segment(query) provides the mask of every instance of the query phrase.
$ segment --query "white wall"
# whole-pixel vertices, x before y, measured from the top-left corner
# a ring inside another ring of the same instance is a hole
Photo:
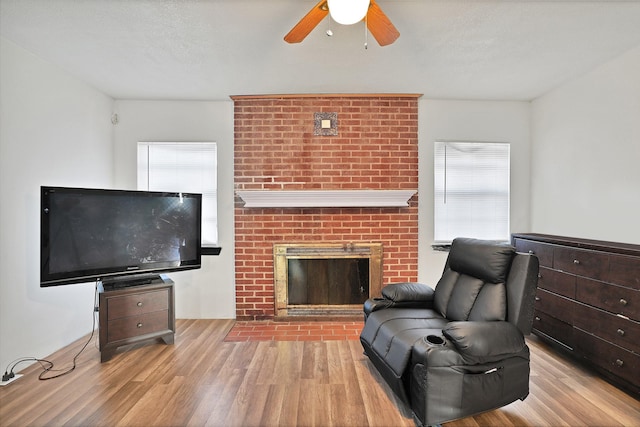
[[[0,206],[0,366],[3,372],[8,363],[19,357],[44,357],[91,331],[94,295],[94,285],[84,284],[39,288],[39,229],[40,185],[77,186],[111,186],[113,177],[112,126],[110,120],[113,100],[52,65],[39,59],[6,39],[0,39]],[[58,361],[63,364],[71,361]]]
[[[235,318],[234,237],[233,137],[233,101],[216,102],[180,101],[116,101],[115,110],[118,115],[118,123],[114,128],[116,187],[126,189],[136,189],[137,183],[136,167],[138,141],[217,141],[218,157],[218,195],[219,241],[222,251],[219,256],[203,256],[203,269],[168,274],[175,282],[176,318]]]
[[[623,55],[537,99],[532,104],[532,231],[567,236],[640,244],[640,46]]]
[[[511,143],[511,201],[510,224],[511,232],[522,232],[529,231],[530,219],[530,104],[526,102],[427,100],[419,101],[419,258],[418,271],[419,281],[434,286],[441,275],[448,253],[432,251],[431,246],[433,242],[433,225],[434,197],[433,154],[435,141],[451,140],[456,141],[474,141],[507,142]]]

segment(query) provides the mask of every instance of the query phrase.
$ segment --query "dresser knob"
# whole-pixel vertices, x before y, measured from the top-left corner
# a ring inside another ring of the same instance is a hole
[[[137,306],[140,307],[142,307],[143,303],[141,302],[137,302]]]
[[[622,367],[624,364],[623,360],[619,359],[618,358],[615,362],[615,363],[618,367]]]
[[[140,328],[144,325],[142,323],[138,323],[137,326],[137,328]]]
[[[625,335],[625,331],[621,329],[618,329],[617,331],[618,335],[623,336]]]
[[[580,262],[578,259],[574,259],[573,262],[573,263],[577,265],[581,263]]]
[[[534,254],[534,251],[533,250],[529,250],[528,253],[532,255]]]
[[[542,319],[540,317],[536,316],[535,319],[536,321],[540,321]]]
[[[541,300],[540,297],[536,296],[535,299],[535,301],[540,301]]]
[[[619,302],[620,302],[621,305],[626,306],[627,304],[627,300],[626,300],[623,298],[621,298]]]

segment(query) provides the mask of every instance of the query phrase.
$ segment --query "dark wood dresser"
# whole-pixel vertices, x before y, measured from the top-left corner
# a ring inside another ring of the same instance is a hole
[[[518,252],[532,253],[538,256],[540,264],[540,272],[536,297],[533,330],[537,335],[567,351],[597,370],[607,380],[638,397],[640,393],[640,245],[609,242],[540,234],[512,234],[512,243]]]
[[[165,276],[160,276],[148,284],[111,289],[104,287],[99,288],[99,339],[101,355],[101,362],[108,361],[119,347],[160,338],[167,344],[173,344],[175,329],[174,298],[174,282]]]

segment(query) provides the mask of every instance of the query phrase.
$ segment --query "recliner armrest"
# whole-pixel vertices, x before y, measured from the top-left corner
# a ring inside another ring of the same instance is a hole
[[[392,301],[385,298],[370,298],[365,301],[363,305],[363,310],[365,314],[365,321],[369,314],[375,311],[386,308],[390,307],[393,303]]]
[[[390,308],[433,308],[433,301],[434,289],[424,284],[412,282],[405,282],[403,283],[398,283],[385,286],[382,290],[382,298],[373,298],[366,300],[363,306],[365,322],[370,313],[381,309]]]
[[[488,322],[472,321],[455,321],[446,325],[442,331],[446,338],[452,342],[464,359],[474,363],[482,363],[500,359],[507,355],[515,354],[523,350],[526,345],[522,332],[514,325],[505,321],[492,321]]]
[[[403,283],[398,283],[385,286],[382,290],[383,297],[396,303],[409,302],[419,302],[423,303],[433,301],[434,295],[434,289],[422,283],[408,282]]]

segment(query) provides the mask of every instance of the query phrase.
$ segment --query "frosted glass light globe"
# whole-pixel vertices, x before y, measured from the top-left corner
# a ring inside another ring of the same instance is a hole
[[[368,0],[328,0],[328,5],[329,11],[333,20],[342,25],[351,25],[363,20],[367,13],[370,1]]]

